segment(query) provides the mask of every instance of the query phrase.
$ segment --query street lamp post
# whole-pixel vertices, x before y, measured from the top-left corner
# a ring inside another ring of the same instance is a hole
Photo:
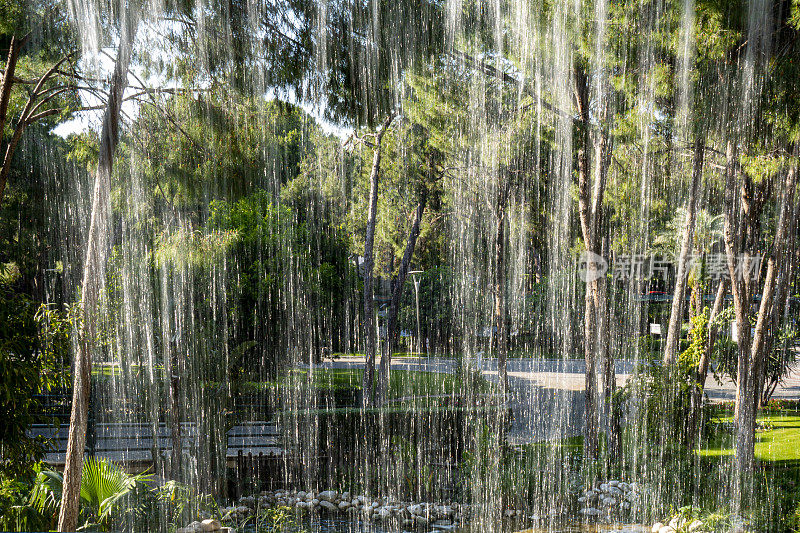
[[[424,271],[415,271],[417,270],[408,272],[412,275],[415,291],[416,317],[417,326],[418,352],[421,356],[422,343],[421,332],[420,320],[419,303],[419,285],[420,281],[416,275],[421,273]]]

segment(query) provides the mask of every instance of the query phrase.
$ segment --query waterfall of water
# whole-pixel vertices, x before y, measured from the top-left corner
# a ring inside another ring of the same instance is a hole
[[[680,473],[659,466],[689,455],[681,446],[691,428],[675,420],[685,391],[663,398],[660,337],[667,338],[672,257],[681,242],[678,211],[688,205],[694,176],[698,209],[715,215],[732,208],[721,184],[739,163],[723,156],[727,149],[749,156],[748,141],[775,149],[784,141],[761,119],[775,36],[772,3],[760,0],[741,8],[741,53],[725,49],[735,65],[719,59],[697,28],[739,21],[712,19],[701,0],[639,2],[515,0],[424,2],[251,0],[229,3],[207,0],[183,4],[144,2],[119,126],[122,138],[107,193],[110,211],[95,281],[102,288],[92,343],[96,441],[129,470],[151,469],[161,487],[177,480],[186,491],[187,510],[178,524],[166,503],[155,508],[153,522],[165,531],[213,511],[201,494],[254,507],[287,503],[310,528],[403,527],[452,526],[456,515],[473,531],[503,531],[532,524],[552,532],[599,518],[648,526],[681,505],[728,504],[727,488],[715,496],[698,493],[710,477],[725,485],[731,476],[727,463],[711,473],[687,458]],[[384,151],[377,182],[375,290],[377,354],[387,342],[386,318],[415,208],[424,194],[427,204],[399,313],[398,344],[412,352],[392,363],[385,404],[362,403],[361,374],[366,337],[362,284],[369,182],[374,151]],[[81,77],[99,88],[84,95],[85,104],[104,106],[107,79],[130,2],[67,1],[81,46]],[[77,186],[67,205],[54,207],[90,223],[85,190]],[[691,253],[724,255],[724,240],[700,250],[698,222],[689,221]],[[75,263],[87,243],[70,236],[64,246],[65,263]],[[420,514],[409,509],[423,500],[458,508]],[[741,248],[753,254],[767,250],[754,228]],[[316,505],[334,525],[301,514]],[[377,127],[396,115],[386,137],[378,142]],[[603,482],[605,496],[578,496]],[[687,296],[699,281],[687,265]],[[696,290],[701,301],[714,293],[710,284]],[[72,279],[68,293],[79,294],[79,280]],[[254,522],[241,523],[244,531],[259,531]],[[528,521],[509,522],[520,509]]]

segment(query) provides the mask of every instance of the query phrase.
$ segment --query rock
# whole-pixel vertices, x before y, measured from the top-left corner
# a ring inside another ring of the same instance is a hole
[[[411,514],[416,515],[420,515],[424,513],[422,506],[418,504],[414,505],[410,505],[407,509]]]
[[[668,525],[664,525],[666,526],[661,527],[658,533],[674,533],[677,531],[676,530]]]
[[[686,520],[681,516],[676,516],[671,519],[669,523],[669,527],[677,531],[678,530],[684,525]]]
[[[691,533],[699,529],[703,526],[703,524],[700,520],[696,519],[695,520],[691,522],[688,526],[688,531]]]
[[[509,518],[514,516],[514,514],[515,514],[513,510],[505,510],[504,513],[505,516]]]
[[[658,533],[660,530],[664,525],[663,523],[659,522],[658,522],[654,524],[651,529],[651,533]]]
[[[342,501],[338,504],[338,508],[341,510],[345,510],[349,508],[350,507],[350,503],[346,501]]]
[[[608,482],[608,485],[611,487],[618,487],[620,483],[618,480],[612,480]]]
[[[296,494],[298,498],[305,499],[306,495],[306,492],[304,491],[300,491]]]
[[[350,500],[352,497],[350,492],[344,492],[341,496],[342,499],[346,500]]]
[[[337,491],[322,491],[317,497],[321,500],[325,500],[331,502],[332,502],[339,497],[339,495]]]
[[[301,509],[308,509],[308,508],[310,504],[304,501],[298,501],[295,505],[296,508]]]
[[[414,516],[414,520],[418,526],[419,525],[425,526],[429,524],[429,520],[423,516],[416,515]]]
[[[323,508],[331,512],[338,512],[339,508],[335,505],[329,501],[325,500],[321,500],[319,505]]]
[[[313,500],[312,498],[311,504],[315,507],[319,506],[320,504],[320,500],[315,498]]]
[[[588,501],[588,498],[585,496],[581,496],[583,497],[579,497],[577,501],[579,502],[577,503],[584,503]]]
[[[601,492],[607,492],[610,487],[608,484],[604,483],[599,486]]]
[[[219,520],[209,519],[205,519],[200,524],[200,530],[204,532],[209,532],[216,531],[220,530],[222,526]]]
[[[197,530],[187,527],[181,527],[183,528],[178,528],[176,531],[176,533],[196,533]]]
[[[388,508],[386,507],[382,507],[378,512],[379,517],[384,520],[392,516],[392,511]]]

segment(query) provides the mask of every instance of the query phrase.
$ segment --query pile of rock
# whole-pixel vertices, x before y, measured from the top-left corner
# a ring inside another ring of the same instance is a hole
[[[588,518],[595,518],[616,516],[637,510],[641,494],[641,490],[637,483],[627,483],[623,481],[612,480],[605,483],[599,483],[597,487],[588,489],[578,498],[578,502],[581,506],[579,513]]]
[[[468,521],[472,511],[469,505],[454,503],[439,504],[427,502],[420,503],[399,501],[383,498],[372,499],[365,496],[332,490],[328,490],[317,493],[313,491],[279,490],[275,491],[263,491],[258,497],[250,496],[240,498],[236,505],[222,509],[225,517],[241,519],[252,513],[255,507],[269,508],[282,506],[292,508],[298,511],[334,515],[344,514],[367,521],[383,522],[394,521],[405,527],[430,527],[441,530],[453,529],[464,524]],[[504,516],[509,518],[522,517],[524,511],[515,509],[505,509]]]
[[[207,519],[202,521],[196,521],[192,522],[185,527],[176,529],[176,533],[191,533],[212,532],[231,533],[232,529],[227,527],[223,527],[219,520],[211,519]]]
[[[703,533],[703,522],[698,519],[689,520],[685,517],[679,515],[674,517],[666,524],[658,522],[653,525],[651,531],[653,533]]]

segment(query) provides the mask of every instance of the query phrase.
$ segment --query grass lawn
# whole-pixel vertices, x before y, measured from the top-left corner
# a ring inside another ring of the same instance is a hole
[[[390,373],[389,394],[390,399],[442,395],[450,395],[463,391],[463,382],[460,376],[452,374],[394,369]],[[312,374],[312,384],[319,389],[335,390],[348,389],[361,389],[363,377],[363,369],[315,369]],[[487,392],[491,389],[491,384],[482,378],[476,376],[473,382],[476,392],[482,393]],[[290,372],[286,380],[287,383],[300,379],[307,379],[310,371],[295,369]]]
[[[778,463],[786,465],[795,464],[800,465],[800,411],[788,411],[777,414],[766,414],[758,417],[758,422],[766,428],[756,432],[755,455],[757,460],[765,462]],[[697,453],[703,457],[719,457],[732,455],[734,439],[733,435],[725,433],[716,436],[704,443],[702,449]],[[732,421],[732,416],[717,418],[717,423],[729,425]]]

